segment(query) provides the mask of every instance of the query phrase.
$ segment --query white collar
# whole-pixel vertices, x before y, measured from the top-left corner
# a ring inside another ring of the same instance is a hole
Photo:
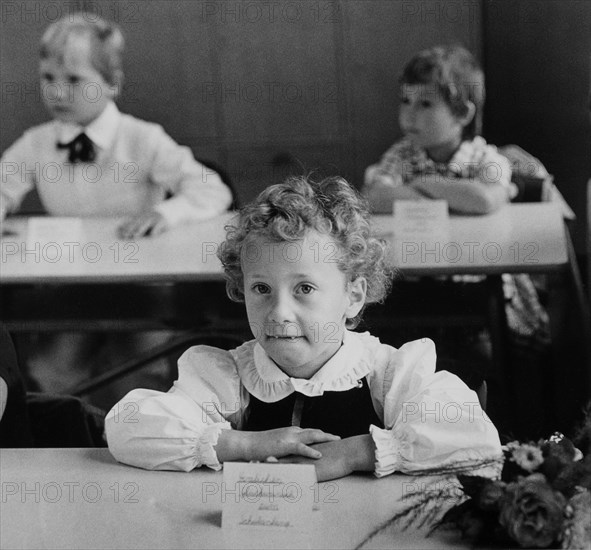
[[[114,102],[110,101],[102,112],[98,117],[85,127],[72,123],[57,121],[57,134],[59,143],[67,143],[71,141],[82,132],[86,133],[93,143],[102,149],[106,149],[110,147],[115,137],[121,117],[121,114]]]
[[[293,378],[284,373],[274,362],[254,339],[233,351],[241,380],[248,392],[264,402],[275,402],[286,397],[295,391],[308,396],[320,396],[326,391],[345,391],[357,387],[360,380],[370,372],[373,342],[380,344],[378,340],[367,333],[362,334],[345,331],[343,344],[333,357],[310,379]]]

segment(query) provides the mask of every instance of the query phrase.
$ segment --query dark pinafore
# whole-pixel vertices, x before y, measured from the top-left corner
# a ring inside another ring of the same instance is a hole
[[[346,391],[327,391],[319,396],[310,397],[296,392],[274,403],[266,403],[251,395],[246,415],[247,419],[243,429],[247,431],[261,431],[295,425],[304,428],[316,428],[343,438],[369,433],[370,423],[383,428],[383,424],[373,408],[369,387],[365,378],[359,380],[359,386]]]

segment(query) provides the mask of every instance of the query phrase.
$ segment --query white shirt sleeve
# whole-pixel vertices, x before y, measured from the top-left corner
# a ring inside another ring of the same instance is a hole
[[[188,471],[204,465],[216,470],[221,468],[214,447],[222,429],[240,428],[243,413],[248,403],[248,396],[239,379],[234,361],[229,352],[207,346],[195,346],[184,353],[179,360],[179,378],[167,393],[145,389],[137,389],[130,392],[110,410],[105,419],[105,428],[109,449],[117,461],[152,470],[175,470]]]
[[[36,172],[34,164],[31,160],[36,158],[30,135],[26,133],[15,142],[5,151],[0,160],[0,219],[4,219],[7,214],[15,211],[22,201],[27,192],[33,188],[35,184],[35,180],[34,176]]]
[[[499,185],[507,191],[507,195],[509,199],[513,198],[517,192],[517,188],[511,181],[512,170],[511,165],[507,158],[498,152],[495,146],[487,144],[483,137],[477,136],[470,142],[464,142],[471,155],[471,160],[476,162],[466,162],[466,167],[471,168],[471,165],[475,165],[476,169],[475,177],[482,183],[486,185]],[[456,157],[462,159],[461,148]]]
[[[495,463],[501,456],[501,447],[497,430],[480,405],[476,394],[465,385],[457,376],[445,371],[435,372],[436,356],[434,343],[430,340],[424,339],[405,344],[399,350],[386,346],[381,346],[377,359],[378,363],[385,362],[386,366],[370,383],[376,407],[383,415],[385,428],[371,427],[370,431],[376,446],[376,475],[380,477],[397,471],[405,473],[437,473],[455,469],[486,466],[494,478],[498,468]]]
[[[198,221],[214,217],[226,211],[232,202],[232,194],[230,190],[223,182],[219,174],[196,161],[190,149],[177,143],[160,127],[156,125],[156,149],[150,176],[155,184],[171,192],[173,196],[156,206],[155,210],[162,214],[169,224],[173,226],[189,221]]]

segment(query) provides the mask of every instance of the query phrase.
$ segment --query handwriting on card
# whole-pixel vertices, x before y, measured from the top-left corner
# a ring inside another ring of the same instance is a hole
[[[429,240],[440,239],[449,233],[449,217],[447,200],[422,200],[420,201],[396,201],[394,204],[394,226],[395,238],[398,240],[418,239]]]
[[[313,465],[262,463],[247,463],[225,462],[223,475],[224,495],[222,502],[222,528],[268,528],[298,530],[309,528],[312,518],[316,473]]]

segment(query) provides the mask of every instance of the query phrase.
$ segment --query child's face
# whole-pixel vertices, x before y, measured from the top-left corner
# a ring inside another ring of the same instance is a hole
[[[366,284],[362,277],[350,284],[336,262],[340,252],[337,244],[332,238],[310,230],[305,239],[295,242],[274,243],[262,238],[254,238],[244,247],[242,264],[244,276],[244,291],[246,308],[250,326],[254,336],[274,362],[289,376],[307,379],[314,375],[336,352],[342,344],[346,319],[357,315],[365,302]]]
[[[40,78],[41,90],[44,103],[53,118],[65,122],[78,124],[84,126],[90,123],[100,115],[109,101],[115,97],[115,88],[109,85],[92,65],[90,61],[90,41],[84,36],[71,36],[64,45],[62,58],[52,57],[40,60]]]
[[[404,133],[415,145],[424,149],[429,153],[442,150],[444,157],[446,152],[453,154],[461,142],[463,129],[465,124],[464,120],[453,114],[449,106],[441,96],[438,90],[432,85],[424,85],[420,84],[414,85],[403,84],[401,90],[401,104],[399,114],[399,123]]]

